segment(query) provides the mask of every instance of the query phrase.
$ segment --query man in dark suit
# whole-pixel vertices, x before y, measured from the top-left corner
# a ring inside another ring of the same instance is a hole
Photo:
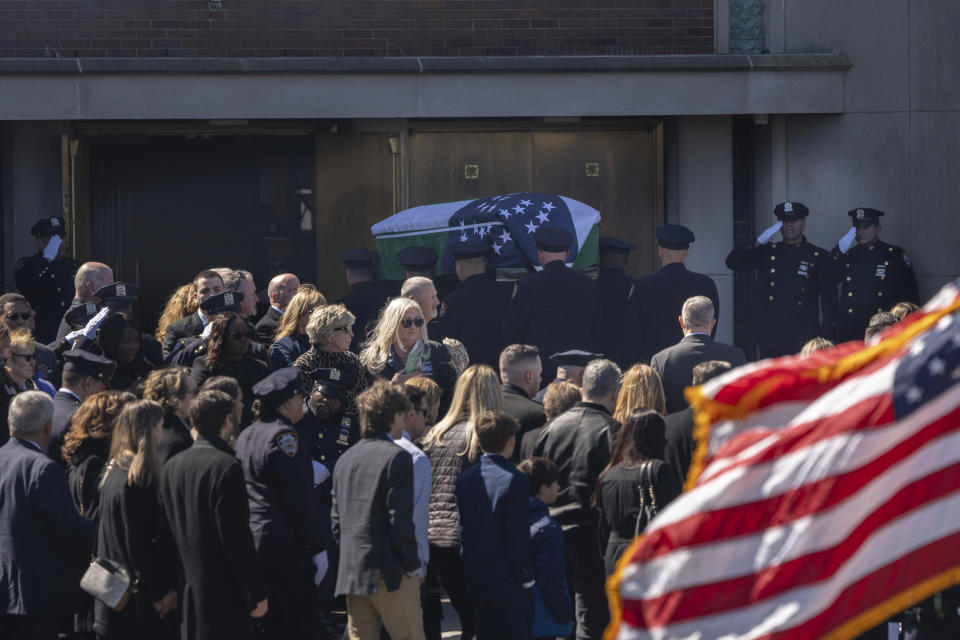
[[[523,435],[542,426],[546,421],[543,405],[531,399],[538,392],[542,379],[542,365],[538,349],[530,345],[515,344],[509,346],[500,354],[499,363],[500,376],[502,381],[503,411],[518,422],[520,426],[516,436],[519,443]]]
[[[270,306],[268,310],[255,326],[255,332],[260,343],[267,346],[271,345],[277,332],[283,313],[300,286],[300,282],[297,276],[291,273],[286,273],[275,276],[270,280],[267,290]]]
[[[476,423],[476,434],[483,454],[479,463],[464,471],[457,482],[455,491],[459,515],[459,528],[466,586],[476,615],[478,640],[527,640],[531,638],[534,606],[532,588],[535,582],[531,561],[529,525],[529,480],[509,462],[516,443],[517,422],[506,414],[487,412],[479,416]]]
[[[634,335],[637,330],[632,312],[636,308],[635,295],[636,283],[625,271],[630,251],[637,249],[635,245],[615,237],[601,237],[599,241],[600,263],[599,273],[597,281],[600,299],[600,325],[596,349],[618,364],[623,371],[627,369],[637,360],[638,355],[635,351],[637,341]]]
[[[73,504],[64,472],[42,452],[50,437],[54,403],[44,392],[27,391],[14,396],[8,414],[10,439],[0,450],[0,584],[6,585],[0,591],[0,637],[22,640],[54,640],[63,621],[75,610],[80,595],[79,582],[88,561],[94,538],[94,525],[79,515]]]
[[[664,418],[666,439],[665,452],[665,459],[676,475],[681,488],[685,483],[696,446],[696,442],[694,438],[694,414],[693,409],[688,407],[677,412],[671,413]],[[692,374],[692,385],[697,386],[732,369],[730,362],[715,360],[710,360],[694,366]]]
[[[350,348],[352,352],[359,353],[361,345],[367,338],[369,330],[375,323],[381,311],[388,301],[388,295],[376,285],[374,280],[377,252],[365,249],[347,249],[340,254],[340,258],[344,265],[346,279],[351,291],[337,302],[344,304],[355,317],[355,329]]]
[[[653,355],[679,341],[683,334],[676,320],[685,301],[692,296],[705,296],[713,302],[714,319],[719,318],[719,296],[713,279],[708,276],[687,270],[684,263],[689,251],[689,246],[695,239],[694,233],[683,225],[665,224],[656,228],[658,255],[662,268],[656,273],[640,278],[636,282],[632,313],[638,324],[635,349],[641,361],[649,362]],[[710,336],[715,335],[715,324]]]
[[[569,233],[560,228],[541,226],[534,235],[542,270],[517,281],[512,300],[508,308],[505,327],[507,343],[531,344],[537,346],[541,353],[553,353],[573,349],[591,349],[596,339],[600,312],[597,283],[586,275],[567,267],[565,262],[569,257],[569,249],[575,240]],[[555,365],[545,362],[543,376],[551,381],[555,373]]]
[[[179,339],[199,336],[208,323],[207,317],[199,307],[200,304],[209,298],[224,293],[223,277],[214,270],[205,270],[198,273],[193,279],[196,288],[195,301],[199,308],[197,312],[173,323],[166,329],[162,345],[164,358],[168,357]]]
[[[534,456],[547,458],[557,463],[562,491],[549,513],[561,524],[564,534],[567,581],[575,598],[576,620],[576,639],[581,640],[599,640],[609,621],[609,610],[604,587],[606,578],[604,562],[597,537],[599,517],[593,499],[599,475],[610,459],[612,445],[621,425],[612,416],[619,393],[621,369],[609,359],[592,360],[584,369],[582,390],[583,401],[553,419],[543,430],[534,448]]]
[[[661,377],[666,398],[667,413],[672,413],[686,408],[688,404],[684,396],[684,389],[691,385],[693,368],[698,364],[710,360],[719,360],[729,362],[734,368],[745,363],[745,356],[739,347],[716,342],[709,335],[715,324],[713,303],[705,296],[695,296],[685,301],[679,321],[684,337],[678,343],[659,352],[651,359],[651,366]]]
[[[350,638],[379,638],[381,623],[391,637],[422,640],[424,636],[417,571],[420,567],[413,517],[413,461],[409,453],[392,442],[402,436],[403,428],[413,407],[403,391],[385,381],[379,381],[357,397],[363,439],[344,453],[334,469],[333,479],[332,532],[340,547],[340,562],[337,575],[336,594],[346,596]]]
[[[267,612],[268,601],[249,526],[249,511],[243,471],[231,448],[224,440],[234,429],[234,401],[224,391],[209,390],[199,393],[190,408],[190,418],[196,438],[192,447],[172,457],[164,467],[158,493],[181,557],[186,585],[179,606],[183,619],[184,636],[198,640],[212,640],[219,638],[253,639],[255,635],[253,618],[259,618]]]
[[[478,237],[450,245],[457,276],[461,283],[460,287],[448,294],[444,300],[445,312],[438,320],[441,335],[459,340],[465,346],[473,364],[485,364],[496,368],[501,351],[505,345],[502,322],[510,299],[510,288],[498,282],[487,273],[490,246]]]
[[[116,368],[116,363],[106,358],[81,349],[74,349],[64,353],[64,363],[62,377],[62,385],[53,398],[54,407],[51,438],[45,449],[46,453],[62,467],[67,466],[61,455],[62,445],[74,414],[85,399],[94,394],[106,390]]]

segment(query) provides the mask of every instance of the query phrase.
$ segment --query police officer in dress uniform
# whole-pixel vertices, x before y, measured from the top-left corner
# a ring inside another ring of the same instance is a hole
[[[752,302],[752,332],[762,358],[775,357],[797,353],[806,341],[814,337],[833,335],[837,314],[836,287],[832,256],[826,251],[808,242],[804,236],[805,220],[809,213],[808,208],[800,202],[787,202],[777,204],[773,212],[779,221],[759,235],[755,243],[733,250],[726,258],[727,267],[734,270],[752,270],[757,273]],[[777,231],[781,232],[783,242],[768,242]],[[819,319],[822,310],[823,329]]]
[[[589,277],[566,266],[565,262],[569,256],[569,248],[574,241],[571,235],[563,229],[543,225],[536,230],[534,237],[543,270],[517,280],[507,314],[505,328],[507,344],[529,344],[537,346],[541,353],[554,353],[574,348],[591,349],[596,339],[599,323],[599,294],[596,282]],[[543,380],[552,380],[557,368],[548,361],[544,363]]]
[[[637,343],[634,337],[636,328],[629,319],[635,293],[635,281],[624,272],[629,256],[629,252],[636,249],[635,245],[615,237],[600,237],[599,242],[600,268],[597,282],[600,299],[600,328],[596,347],[625,370],[639,357],[631,346]]]
[[[61,217],[42,218],[32,226],[30,232],[35,238],[37,253],[31,256],[19,259],[14,267],[14,280],[17,287],[38,314],[36,335],[38,341],[46,344],[54,341],[60,320],[73,299],[74,276],[81,263],[68,255],[63,241],[65,234],[65,223]]]
[[[898,302],[905,301],[919,303],[917,284],[909,256],[904,249],[878,240],[881,227],[879,219],[885,212],[869,208],[858,208],[848,212],[852,220],[852,228],[839,242],[834,252],[840,280],[840,306],[838,316],[838,336],[839,341],[862,340],[871,316],[878,311],[886,310]]]
[[[710,298],[714,305],[715,317],[719,318],[719,296],[713,279],[708,276],[687,270],[684,263],[691,243],[695,241],[695,234],[684,225],[667,224],[656,227],[659,260],[662,266],[658,272],[638,279],[632,301],[633,305],[632,314],[639,326],[634,333],[636,359],[648,363],[656,353],[679,342],[683,337],[683,332],[677,320],[681,313],[684,302],[689,298],[700,295]],[[717,334],[715,324],[711,336]]]
[[[487,272],[490,246],[479,237],[450,245],[456,270],[462,285],[445,298],[446,313],[439,319],[442,336],[459,340],[465,347],[472,364],[486,364],[496,369],[499,363],[499,354],[506,345],[503,332],[503,320],[509,303],[511,290],[495,280]]]
[[[369,329],[375,324],[380,312],[384,307],[389,299],[386,293],[377,286],[374,280],[377,253],[367,249],[348,249],[340,253],[340,258],[344,265],[346,278],[350,289],[349,293],[337,301],[345,306],[356,317],[354,335],[351,341],[350,350],[355,353],[359,353],[361,345],[367,338]]]
[[[329,534],[324,530],[313,491],[319,482],[308,452],[294,426],[303,416],[305,391],[299,369],[290,366],[272,373],[252,388],[257,401],[257,421],[241,432],[236,444],[236,455],[243,469],[249,499],[250,523],[258,558],[268,592],[269,610],[263,621],[261,637],[316,640],[318,586],[327,571],[326,547]]]

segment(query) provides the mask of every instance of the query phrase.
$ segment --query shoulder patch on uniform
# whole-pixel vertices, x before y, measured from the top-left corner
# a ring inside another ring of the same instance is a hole
[[[908,266],[912,266],[911,261],[909,254],[905,251],[902,252],[902,256],[904,263]]]
[[[275,436],[275,441],[279,449],[289,457],[293,457],[296,455],[298,448],[298,439],[295,432],[285,432]]]

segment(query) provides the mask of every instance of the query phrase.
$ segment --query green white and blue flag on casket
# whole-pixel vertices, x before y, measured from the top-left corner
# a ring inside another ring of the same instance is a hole
[[[533,233],[543,225],[562,228],[577,240],[571,248],[568,265],[581,269],[591,268],[598,263],[598,226],[600,215],[596,209],[576,200],[559,195],[522,192],[471,200],[418,206],[397,213],[371,226],[379,256],[378,274],[381,279],[404,279],[404,271],[395,255],[406,246],[427,246],[436,249],[438,256],[437,273],[450,273],[454,271],[449,244],[473,238],[480,238],[489,244],[496,268],[540,268]]]

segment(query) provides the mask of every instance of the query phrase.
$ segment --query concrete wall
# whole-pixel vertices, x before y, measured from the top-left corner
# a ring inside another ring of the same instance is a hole
[[[758,172],[757,207],[757,231],[769,224],[773,204],[788,199],[801,200],[811,208],[807,238],[830,249],[849,227],[848,210],[863,205],[886,211],[881,238],[906,248],[911,254],[924,300],[960,274],[960,255],[954,215],[960,192],[956,169],[960,164],[960,49],[955,35],[960,31],[960,4],[952,0],[851,0],[839,3],[828,0],[774,0],[772,9],[782,10],[782,46],[786,52],[840,50],[853,62],[845,78],[843,115],[792,115],[772,118],[760,156],[769,159],[769,166]]]
[[[727,343],[733,343],[733,276],[723,263],[733,243],[732,143],[731,127],[733,120],[728,116],[713,117],[679,117],[676,145],[676,205],[668,208],[668,222],[685,225],[695,232],[696,241],[691,247],[686,264],[690,270],[711,275],[717,284],[721,309],[717,339]]]

